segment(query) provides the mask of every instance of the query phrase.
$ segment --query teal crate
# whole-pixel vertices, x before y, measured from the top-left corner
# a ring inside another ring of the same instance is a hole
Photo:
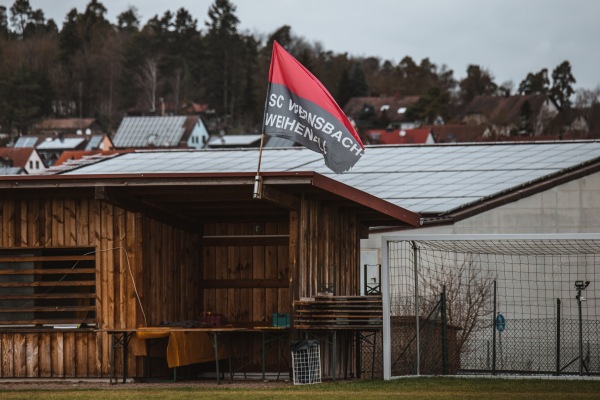
[[[288,313],[273,313],[272,316],[272,325],[275,327],[289,327],[290,325],[290,317]]]

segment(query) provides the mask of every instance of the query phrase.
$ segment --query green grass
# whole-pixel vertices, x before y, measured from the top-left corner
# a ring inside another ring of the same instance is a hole
[[[269,387],[268,383],[262,387],[253,389],[224,385],[217,387],[213,385],[203,387],[198,385],[186,387],[179,384],[170,388],[166,385],[150,388],[133,384],[111,386],[104,389],[72,389],[68,387],[57,389],[30,388],[15,390],[0,390],[0,399],[81,399],[92,400],[116,399],[120,400],[158,398],[162,400],[207,398],[214,399],[275,399],[280,400],[309,398],[320,400],[355,399],[365,400],[372,399],[498,399],[506,400],[517,399],[535,400],[570,399],[600,399],[600,380],[504,379],[468,378],[409,378],[392,381],[342,381],[312,385],[296,386],[291,385]]]

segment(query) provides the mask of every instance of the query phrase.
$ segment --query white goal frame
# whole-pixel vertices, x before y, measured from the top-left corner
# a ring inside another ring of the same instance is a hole
[[[392,375],[391,324],[391,301],[390,272],[388,245],[389,242],[407,241],[469,241],[536,240],[540,241],[547,240],[595,240],[600,241],[600,234],[596,233],[541,234],[418,234],[407,231],[401,234],[387,235],[382,235],[381,240],[381,261],[382,265],[381,276],[381,285],[383,305],[383,326],[382,337],[383,359],[383,376],[384,380],[389,380],[393,379]],[[417,354],[419,351],[418,313],[415,313],[417,320],[416,326],[417,330],[416,338]],[[420,375],[419,362],[417,356],[417,375]]]

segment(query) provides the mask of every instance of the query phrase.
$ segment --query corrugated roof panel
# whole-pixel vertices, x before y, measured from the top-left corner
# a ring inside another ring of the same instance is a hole
[[[91,150],[98,149],[100,145],[102,142],[103,136],[99,135],[95,135],[91,137],[90,137],[85,149],[86,150]]]
[[[282,149],[264,149],[261,162],[261,172],[286,171],[315,171],[415,212],[445,212],[522,185],[600,157],[600,142],[564,142],[552,143],[403,146],[379,146],[367,147],[364,155],[350,171],[337,176],[325,166],[321,155],[301,147]],[[68,172],[72,174],[150,173],[155,172],[254,172],[257,168],[259,149],[235,150],[164,151],[130,153]]]
[[[13,147],[16,148],[27,148],[34,147],[38,140],[38,137],[34,136],[23,136],[18,138]]]
[[[38,150],[53,150],[70,149],[74,149],[86,140],[83,138],[63,138],[62,140],[60,139],[47,140],[39,144],[37,147]]]
[[[114,147],[123,148],[132,147],[136,148],[145,147],[177,147],[185,131],[186,116],[147,116],[145,117],[124,117],[119,127],[115,133],[113,140]]]

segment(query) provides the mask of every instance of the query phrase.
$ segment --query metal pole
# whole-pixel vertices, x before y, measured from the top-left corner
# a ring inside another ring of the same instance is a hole
[[[561,308],[560,310],[561,301],[558,297],[557,300],[557,317],[556,340],[556,376],[560,376],[560,345],[561,337],[560,339],[561,325]]]
[[[446,302],[446,287],[444,284],[441,299],[441,325],[442,347],[443,375],[447,375],[449,373],[448,356],[448,342],[447,325]]]
[[[384,380],[391,380],[391,353],[391,308],[390,304],[391,298],[390,287],[390,258],[389,254],[390,250],[390,243],[385,236],[382,236],[381,244],[382,254],[381,258],[382,264],[382,279],[381,283],[383,306],[383,318],[382,341],[383,372]]]
[[[582,376],[583,374],[583,346],[582,323],[582,318],[581,291],[579,288],[577,296],[578,305],[579,319],[579,375]]]
[[[496,298],[497,292],[496,281],[493,281],[493,310],[492,319],[493,317],[492,326],[493,333],[492,350],[492,375],[496,375],[496,331],[495,327],[496,311]]]
[[[261,135],[261,137],[259,155],[258,161],[257,172],[255,179],[254,186],[253,198],[258,199],[262,198],[261,187],[261,183],[260,170],[262,155],[264,139],[264,131]]]
[[[415,312],[416,344],[416,375],[420,375],[420,327],[419,308],[418,285],[418,262],[417,260],[418,248],[415,241],[412,241],[413,253],[414,275],[415,301]]]

